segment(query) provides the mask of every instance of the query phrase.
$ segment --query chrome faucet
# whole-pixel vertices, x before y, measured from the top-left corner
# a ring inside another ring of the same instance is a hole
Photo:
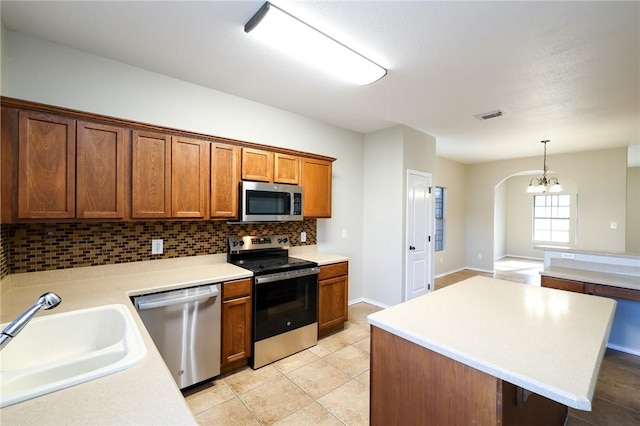
[[[46,310],[53,309],[61,303],[61,299],[57,294],[50,292],[41,295],[36,303],[19,316],[3,330],[0,336],[0,350],[2,350],[28,323],[43,307]]]

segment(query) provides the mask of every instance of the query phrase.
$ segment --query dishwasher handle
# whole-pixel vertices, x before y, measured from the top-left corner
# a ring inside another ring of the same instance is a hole
[[[135,299],[135,305],[138,310],[144,310],[173,305],[186,303],[205,300],[219,295],[218,287],[215,285],[197,287],[196,289],[186,289],[174,291],[166,293],[161,293],[137,297]],[[189,290],[195,290],[190,293]]]

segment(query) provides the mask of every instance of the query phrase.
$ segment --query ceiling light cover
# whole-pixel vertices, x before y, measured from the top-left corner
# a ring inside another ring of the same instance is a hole
[[[562,188],[557,178],[555,177],[547,178],[547,174],[548,168],[546,164],[546,144],[551,141],[547,140],[540,141],[544,144],[544,155],[543,172],[543,176],[537,179],[535,178],[531,179],[527,189],[528,194],[529,193],[561,192]]]
[[[371,84],[386,75],[387,71],[382,67],[277,7],[267,1],[261,8],[247,23],[244,28],[245,32],[255,36],[276,48],[301,59],[305,62],[318,67],[337,77],[359,85]]]

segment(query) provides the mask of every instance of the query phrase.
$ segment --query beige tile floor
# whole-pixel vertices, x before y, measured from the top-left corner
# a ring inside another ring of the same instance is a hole
[[[316,346],[256,370],[248,368],[217,379],[210,383],[185,393],[185,398],[197,421],[201,425],[369,425],[369,326],[365,317],[381,308],[364,303],[349,306],[349,319],[343,331],[321,339]]]
[[[248,368],[217,379],[184,395],[199,425],[341,425],[356,426],[369,424],[369,328],[365,317],[381,308],[363,302],[349,306],[349,319],[344,330],[320,340],[316,346],[257,370]],[[571,410],[567,425],[623,426],[640,425],[640,357],[607,350],[600,373],[591,412]],[[542,262],[515,258],[504,258],[497,262],[494,274],[465,270],[436,279],[434,288],[438,289],[476,275],[483,275],[540,286],[539,272],[542,268]]]

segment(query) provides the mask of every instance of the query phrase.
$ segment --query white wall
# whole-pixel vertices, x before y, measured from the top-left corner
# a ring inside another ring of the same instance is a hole
[[[627,216],[626,251],[632,253],[640,253],[640,167],[631,167],[627,169]]]
[[[333,218],[318,220],[318,246],[320,250],[350,256],[349,296],[351,300],[361,298],[363,289],[362,227],[363,185],[363,135],[354,132],[261,104],[69,48],[33,37],[8,30],[3,35],[2,62],[7,84],[2,86],[2,95],[17,98],[212,135],[283,147],[330,156],[338,159],[333,166]],[[348,229],[348,238],[341,239],[341,229]]]
[[[434,185],[445,188],[445,217],[444,228],[445,238],[443,250],[435,253],[435,275],[440,276],[465,268],[466,212],[466,165],[444,158],[438,157],[436,161],[436,167],[434,175]]]
[[[404,300],[405,273],[406,171],[410,169],[433,174],[435,167],[435,137],[402,125],[365,135],[364,154],[364,237],[363,242],[364,264],[364,291],[365,299],[383,306],[396,305]]]
[[[627,148],[613,149],[548,156],[548,163],[553,170],[569,180],[577,182],[578,201],[577,206],[577,241],[574,248],[599,251],[625,252],[626,218],[626,202]],[[467,166],[466,255],[465,266],[478,270],[493,271],[494,228],[493,224],[494,216],[493,192],[496,185],[506,178],[524,170],[537,170],[542,160],[541,156],[475,164]],[[610,222],[617,222],[617,229],[610,229]],[[479,253],[483,259],[476,258]]]
[[[494,241],[493,258],[498,259],[504,257],[507,253],[507,218],[508,210],[507,182],[503,181],[496,186],[494,193]]]
[[[364,226],[363,248],[364,272],[364,297],[368,300],[388,306],[399,303],[402,299],[402,288],[403,266],[402,260],[404,195],[402,189],[404,185],[402,126],[395,127],[365,135],[364,152],[364,214],[362,218]]]

